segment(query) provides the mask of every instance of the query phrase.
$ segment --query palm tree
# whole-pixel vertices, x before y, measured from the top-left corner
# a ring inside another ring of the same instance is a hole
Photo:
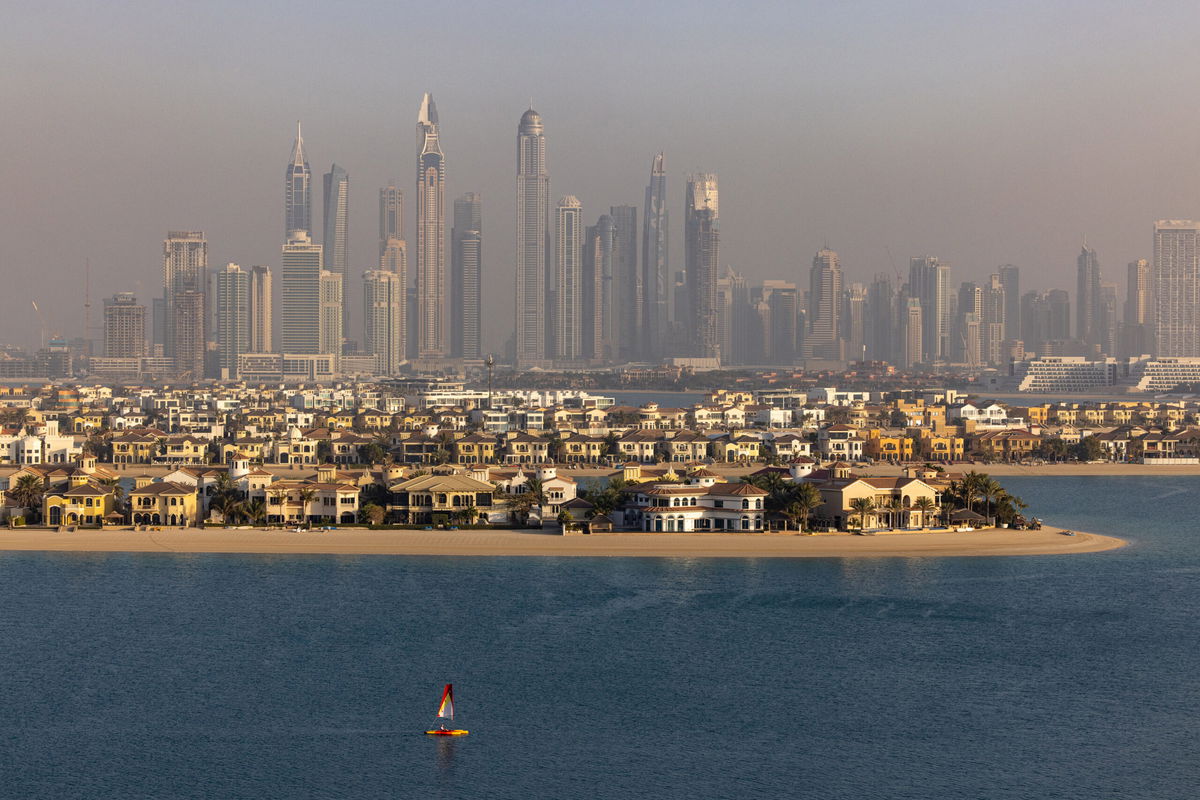
[[[267,510],[263,501],[258,499],[242,502],[240,510],[240,514],[243,518],[256,525],[260,525],[267,518]]]
[[[984,475],[979,487],[979,495],[985,500],[987,507],[987,514],[989,517],[994,516],[994,507],[997,497],[1004,491],[1002,486],[996,481],[988,476]]]
[[[921,528],[924,529],[928,523],[928,515],[932,512],[937,509],[936,503],[928,497],[922,496],[913,501],[913,509],[920,513],[921,521]]]
[[[305,487],[301,488],[298,492],[298,497],[300,504],[300,513],[301,521],[305,521],[308,517],[308,508],[310,503],[314,500],[317,495],[317,491],[311,487]]]
[[[41,513],[41,503],[46,490],[45,482],[41,477],[35,474],[26,474],[19,477],[16,483],[6,493],[22,508],[29,512],[29,516],[35,519],[40,519]]]
[[[865,529],[867,515],[875,510],[874,502],[871,498],[867,497],[855,498],[851,500],[850,505],[852,512],[851,517],[857,516],[859,520],[859,525],[860,531]]]
[[[801,482],[793,488],[791,502],[788,508],[794,508],[799,516],[801,532],[806,529],[811,512],[822,505],[823,499],[819,491],[813,484],[806,482]]]
[[[286,522],[287,516],[286,506],[289,493],[287,488],[280,486],[272,486],[267,488],[267,494],[270,499],[272,505],[278,505],[280,521]]]
[[[902,497],[894,495],[890,497],[886,507],[889,517],[889,527],[893,528],[897,527],[897,521],[902,518],[902,514],[904,510],[904,506]]]

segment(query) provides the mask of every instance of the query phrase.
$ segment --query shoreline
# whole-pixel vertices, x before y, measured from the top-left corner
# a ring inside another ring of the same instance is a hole
[[[90,530],[65,533],[42,529],[0,530],[0,552],[77,552],[213,554],[468,556],[548,557],[789,558],[907,557],[1052,555],[1101,552],[1127,546],[1127,540],[1078,531],[1075,536],[1063,536],[1060,528],[1045,527],[1040,531],[989,529],[985,531],[892,533],[870,536],[849,535],[747,534],[665,534],[623,533],[567,536],[538,532],[502,531],[430,531],[347,529],[324,532],[300,532],[256,529]]]

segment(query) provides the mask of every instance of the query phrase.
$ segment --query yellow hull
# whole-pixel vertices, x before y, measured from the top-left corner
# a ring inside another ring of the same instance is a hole
[[[450,736],[461,736],[470,734],[468,730],[457,729],[451,730],[438,729],[436,730],[429,730],[425,732],[427,735]]]

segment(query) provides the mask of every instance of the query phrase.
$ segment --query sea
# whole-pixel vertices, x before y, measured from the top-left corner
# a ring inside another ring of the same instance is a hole
[[[1126,537],[1130,547],[1105,553],[1037,557],[760,559],[170,555],[0,553],[0,798],[23,798],[922,798],[1154,799],[1195,797],[1200,783],[1200,530],[1194,512],[1200,477],[1021,477],[1002,481],[1052,523]],[[453,682],[462,739],[426,737],[444,684]]]

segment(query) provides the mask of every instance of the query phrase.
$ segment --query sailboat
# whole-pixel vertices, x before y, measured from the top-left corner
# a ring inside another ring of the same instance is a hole
[[[447,683],[445,687],[437,711],[437,718],[454,720],[454,705],[452,684]],[[469,731],[461,729],[447,729],[443,724],[439,728],[425,731],[426,735],[445,736],[460,736],[467,735]]]

